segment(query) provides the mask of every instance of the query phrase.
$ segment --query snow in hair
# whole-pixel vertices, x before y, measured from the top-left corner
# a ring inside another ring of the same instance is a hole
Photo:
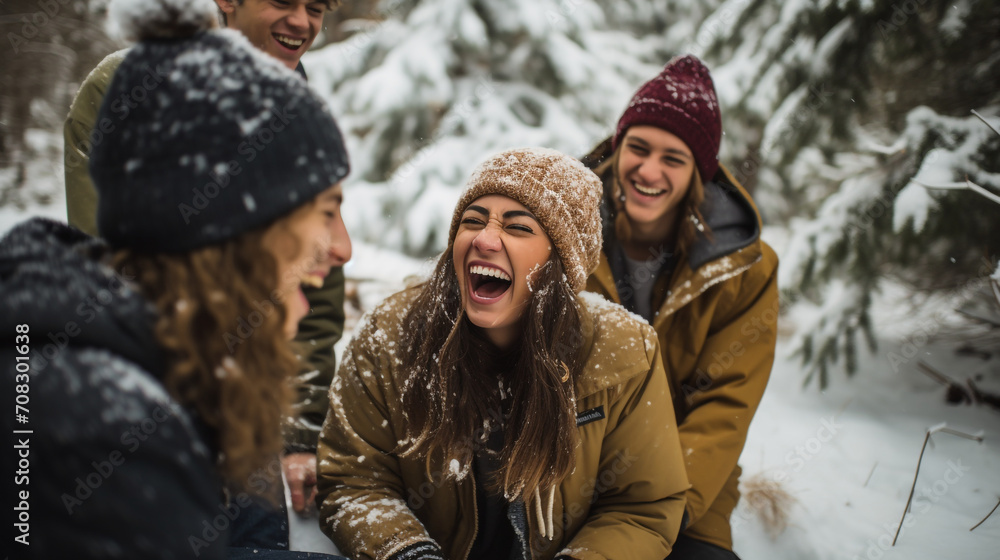
[[[197,32],[212,29],[218,26],[218,7],[212,0],[112,0],[109,9],[109,21],[127,38],[138,41],[153,39],[181,39],[193,36]]]

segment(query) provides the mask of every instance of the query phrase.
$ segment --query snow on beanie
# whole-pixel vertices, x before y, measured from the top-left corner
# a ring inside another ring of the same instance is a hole
[[[218,243],[269,224],[306,203],[348,175],[349,164],[343,138],[326,105],[299,76],[253,46],[236,30],[216,30],[217,5],[211,0],[114,0],[109,10],[117,25],[138,41],[121,63],[105,96],[92,139],[90,170],[98,195],[98,230],[112,247],[154,252],[184,252]]]
[[[721,117],[715,88],[708,69],[699,59],[692,55],[673,58],[658,76],[643,85],[633,97],[618,123],[612,146],[616,150],[629,127],[639,125],[652,125],[674,134],[687,144],[693,154],[700,174],[705,182],[711,180],[718,168],[718,156],[721,138]]]
[[[597,268],[602,242],[599,209],[603,186],[597,176],[576,159],[555,150],[540,148],[521,148],[503,152],[488,159],[474,171],[456,207],[449,235],[449,247],[453,244],[462,214],[467,206],[480,197],[493,194],[503,195],[518,201],[533,213],[552,241],[564,265],[568,281],[575,292],[583,291],[588,275]]]

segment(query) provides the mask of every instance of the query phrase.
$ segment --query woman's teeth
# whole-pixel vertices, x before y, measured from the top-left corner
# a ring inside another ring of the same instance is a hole
[[[476,265],[469,268],[470,273],[480,275],[493,277],[510,282],[511,280],[510,276],[501,270],[477,265]]]
[[[643,187],[637,183],[633,181],[634,188],[642,194],[649,196],[656,196],[666,192],[665,190],[655,189],[651,189]]]

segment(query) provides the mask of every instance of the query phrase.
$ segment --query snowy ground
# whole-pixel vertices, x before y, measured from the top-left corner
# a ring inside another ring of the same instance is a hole
[[[1000,357],[956,356],[950,344],[897,339],[891,333],[914,332],[899,325],[907,316],[896,317],[887,311],[878,331],[884,335],[877,353],[863,357],[858,371],[850,380],[835,374],[829,389],[822,393],[815,385],[802,388],[803,373],[795,360],[784,357],[784,345],[794,333],[795,313],[781,320],[778,358],[743,454],[744,481],[766,488],[775,483],[792,497],[785,529],[771,537],[759,513],[744,500],[734,516],[734,535],[737,553],[745,560],[910,559],[960,558],[964,560],[997,559],[1000,548],[1000,511],[970,533],[970,529],[990,512],[1000,497],[1000,414],[984,406],[952,406],[944,403],[944,388],[916,370],[919,359],[961,381],[979,376],[988,384],[1000,369]],[[402,285],[402,277],[427,271],[428,263],[372,246],[355,244],[353,261],[345,269],[356,288],[356,302],[366,310]],[[24,209],[0,208],[0,234],[31,214],[66,219],[61,188],[55,188],[62,171],[55,168],[30,170],[32,190],[52,193],[47,205],[28,201]],[[934,434],[925,452],[913,502],[897,544],[891,545],[906,502],[926,431],[943,423],[951,429],[983,437],[981,444],[942,432]],[[292,519],[292,543],[296,549],[329,552],[335,551],[312,520]],[[781,232],[767,231],[780,254]],[[352,321],[357,319],[357,309],[349,308]]]

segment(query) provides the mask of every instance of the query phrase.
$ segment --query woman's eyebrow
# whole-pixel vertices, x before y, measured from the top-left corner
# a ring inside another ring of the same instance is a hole
[[[531,218],[537,222],[538,220],[531,212],[523,210],[510,210],[503,214],[504,219],[508,219],[514,217],[522,217],[520,216]]]
[[[466,208],[465,212],[472,211],[489,217],[489,212],[484,208],[480,206],[475,205],[471,205]]]

